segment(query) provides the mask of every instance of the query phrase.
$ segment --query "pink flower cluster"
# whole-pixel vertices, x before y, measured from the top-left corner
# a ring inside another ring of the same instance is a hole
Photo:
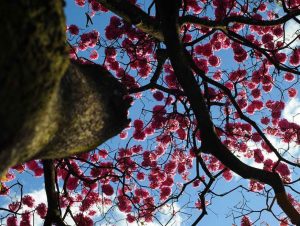
[[[91,48],[95,47],[99,39],[99,32],[95,30],[92,31],[87,33],[82,33],[84,34],[80,35],[80,40],[78,46],[81,51],[87,50],[87,48]]]
[[[32,171],[33,171],[34,175],[37,177],[39,177],[43,175],[43,169],[39,163],[37,162],[39,161],[33,160],[30,161],[25,164],[28,169]]]

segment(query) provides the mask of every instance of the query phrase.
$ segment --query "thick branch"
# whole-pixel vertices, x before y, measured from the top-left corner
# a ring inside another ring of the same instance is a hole
[[[93,64],[86,64],[70,63],[65,48],[65,23],[62,1],[58,0],[50,1],[46,3],[37,1],[34,2],[23,0],[17,2],[13,1],[0,1],[0,21],[3,26],[2,30],[5,35],[0,35],[0,46],[1,50],[0,59],[0,117],[0,177],[7,168],[17,164],[25,162],[34,158],[47,159],[60,158],[91,150],[122,131],[128,125],[127,112],[130,104],[122,98],[127,94],[125,87],[106,70],[101,66]]]
[[[163,42],[163,36],[159,22],[150,16],[138,7],[132,4],[127,0],[96,0],[108,9],[125,20],[129,23],[133,24],[141,30],[150,35]],[[182,25],[188,23],[200,25],[212,28],[220,28],[228,26],[231,23],[240,23],[249,25],[266,26],[274,26],[282,24],[290,20],[295,18],[300,15],[300,10],[294,10],[289,12],[280,18],[273,20],[260,20],[243,16],[232,16],[228,17],[221,21],[217,21],[200,18],[190,15],[182,16],[184,17],[179,18],[179,24]]]
[[[189,64],[185,58],[185,54],[176,29],[177,26],[178,10],[175,5],[171,0],[167,0],[161,1],[157,0],[156,3],[162,15],[162,29],[166,46],[169,53],[172,66],[173,67],[178,80],[184,91],[189,101],[197,119],[199,128],[201,132],[201,137],[203,148],[210,151],[215,156],[227,167],[244,178],[257,180],[261,182],[269,185],[274,189],[278,204],[288,216],[294,224],[300,224],[300,215],[288,199],[282,182],[278,174],[258,169],[247,165],[242,162],[225,146],[223,144],[214,131],[214,126],[206,107],[206,105],[200,89],[193,75],[192,71],[188,66]]]
[[[157,20],[150,16],[138,7],[134,5],[127,0],[96,0],[108,9],[125,20],[126,21],[131,24],[134,25],[142,31],[148,34],[161,41],[163,41],[163,36],[161,32],[160,26]]]
[[[200,18],[195,16],[189,15],[179,18],[179,24],[184,25],[182,24],[188,23],[195,24],[212,28],[225,27],[229,25],[231,23],[238,23],[250,25],[265,26],[274,26],[282,24],[300,15],[300,10],[294,10],[285,15],[280,18],[273,20],[258,20],[254,18],[242,16],[232,16],[225,18],[224,19],[220,21],[210,20],[204,18]]]
[[[270,141],[256,123],[250,118],[245,115],[240,108],[234,97],[229,89],[223,85],[205,75],[205,73],[198,67],[189,54],[188,51],[185,51],[186,55],[186,59],[187,59],[192,69],[193,70],[205,81],[217,87],[225,93],[232,103],[239,115],[239,117],[248,123],[259,133],[262,138],[274,153],[278,159],[283,161],[289,164],[294,166],[298,166],[298,164],[290,161],[281,156],[277,149],[276,149]]]
[[[43,163],[44,173],[45,185],[45,189],[47,197],[48,208],[47,213],[44,224],[44,226],[50,226],[54,223],[58,224],[59,225],[63,226],[67,225],[62,221],[61,214],[59,206],[59,196],[56,191],[55,184],[55,180],[56,178],[54,165],[53,160],[44,160]]]

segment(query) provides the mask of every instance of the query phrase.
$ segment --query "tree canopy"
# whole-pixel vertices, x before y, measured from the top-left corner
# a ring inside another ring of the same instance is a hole
[[[18,10],[13,14],[15,2],[0,3],[0,19],[8,36],[2,36],[0,65],[4,72],[0,76],[0,118],[1,122],[0,147],[1,196],[6,202],[4,206],[0,206],[0,218],[7,226],[22,225],[34,225],[33,217],[42,218],[44,225],[148,225],[199,225],[217,209],[215,202],[220,203],[230,197],[239,197],[239,201],[228,208],[228,215],[233,225],[247,226],[252,225],[300,225],[299,181],[300,151],[300,103],[298,94],[300,69],[300,0],[155,0],[151,1],[127,0],[78,0],[66,2],[82,12],[80,22],[65,25],[61,0],[47,4],[41,3],[31,4],[22,1]],[[26,185],[18,181],[26,172],[33,175],[32,181],[44,176],[46,201],[34,200],[33,195],[22,192]],[[126,113],[130,102],[129,119]],[[107,140],[106,144],[97,146]],[[16,36],[20,32],[24,35]]]

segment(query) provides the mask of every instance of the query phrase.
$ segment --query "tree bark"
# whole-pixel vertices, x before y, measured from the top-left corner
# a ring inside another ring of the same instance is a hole
[[[0,18],[2,33],[0,37],[0,70],[0,176],[9,167],[36,158],[47,159],[60,158],[90,150],[120,132],[128,124],[127,115],[128,103],[122,99],[126,92],[124,87],[104,69],[96,65],[81,65],[69,62],[65,41],[65,22],[62,0],[42,1],[13,0],[0,2]]]

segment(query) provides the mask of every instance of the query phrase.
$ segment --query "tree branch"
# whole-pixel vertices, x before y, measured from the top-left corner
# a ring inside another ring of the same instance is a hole
[[[293,224],[300,224],[300,215],[288,199],[284,186],[278,174],[274,172],[270,172],[258,169],[247,165],[240,161],[221,141],[215,132],[213,123],[207,110],[205,102],[200,89],[197,83],[185,57],[185,54],[176,29],[178,21],[178,9],[173,1],[169,0],[160,1],[156,0],[157,9],[161,11],[162,27],[164,38],[172,65],[179,83],[182,87],[188,99],[195,114],[201,134],[202,146],[222,162],[227,167],[244,178],[257,180],[263,183],[270,185],[274,190],[278,204],[288,216]]]
[[[50,226],[54,223],[59,225],[66,226],[61,217],[61,214],[59,204],[59,196],[56,191],[55,184],[56,177],[55,172],[54,164],[53,160],[43,160],[44,177],[45,181],[45,189],[47,197],[48,208],[47,213],[44,224],[44,226]]]
[[[222,27],[226,27],[231,23],[240,23],[249,25],[266,26],[274,26],[282,24],[300,15],[300,10],[295,10],[289,12],[285,15],[278,19],[272,20],[258,20],[254,18],[242,16],[232,16],[224,18],[222,21],[208,20],[208,19],[196,17],[191,15],[187,15],[178,19],[178,23],[181,25],[188,23],[193,24],[195,24],[207,27],[214,28]]]
[[[98,2],[111,11],[122,18],[129,23],[135,26],[145,33],[149,34],[155,38],[161,41],[163,41],[163,36],[161,32],[160,26],[157,20],[154,18],[150,16],[138,7],[134,5],[127,0],[97,0],[97,3]]]
[[[0,106],[0,178],[8,168],[35,158],[44,159],[50,159],[61,158],[91,150],[122,131],[128,125],[127,112],[130,105],[124,98],[127,93],[125,87],[105,69],[99,65],[89,64],[70,63],[66,49],[65,38],[65,23],[62,1],[58,0],[51,1],[46,4],[40,2],[30,3],[24,0],[17,4],[13,1],[1,1],[0,6],[1,11],[0,19],[5,35],[0,36],[0,47],[3,51],[0,56]]]

